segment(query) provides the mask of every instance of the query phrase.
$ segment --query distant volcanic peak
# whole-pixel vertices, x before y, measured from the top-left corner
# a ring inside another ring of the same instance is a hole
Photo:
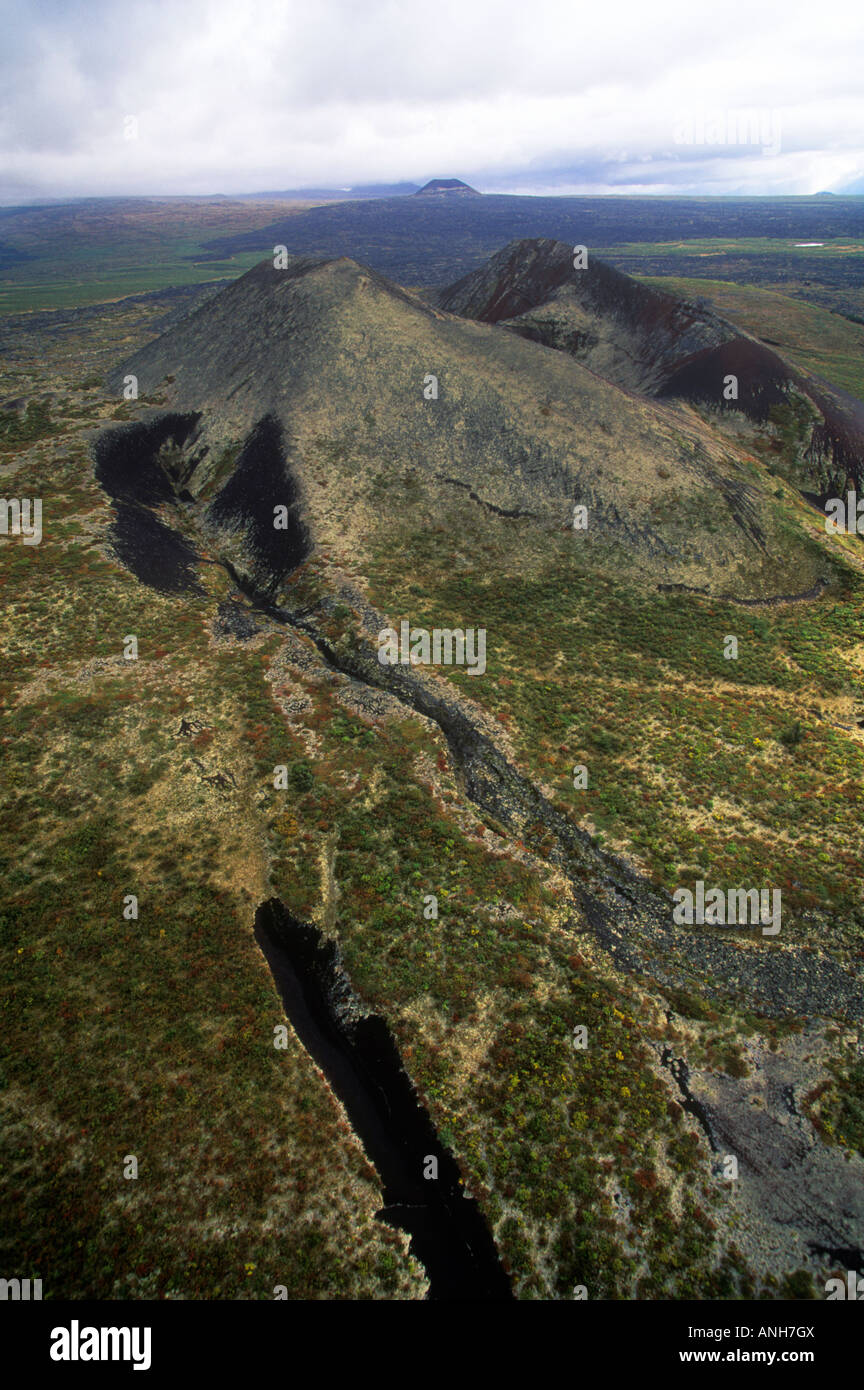
[[[412,196],[418,197],[439,196],[453,197],[462,196],[482,196],[477,190],[458,179],[436,179],[428,182]]]

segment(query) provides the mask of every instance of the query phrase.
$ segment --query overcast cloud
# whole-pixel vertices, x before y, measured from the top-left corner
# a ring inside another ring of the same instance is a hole
[[[123,194],[211,194],[461,177],[488,192],[810,193],[823,189],[864,191],[864,9],[859,0],[736,0],[707,7],[698,0],[596,0],[589,6],[574,0],[434,0],[427,4],[379,0],[0,0],[0,199],[11,203],[38,197]]]

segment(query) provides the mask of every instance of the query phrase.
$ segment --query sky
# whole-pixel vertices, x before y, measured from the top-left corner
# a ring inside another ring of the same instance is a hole
[[[109,0],[0,0],[0,201],[11,204],[52,197],[232,194],[459,177],[485,192],[663,194],[799,194],[864,190],[864,7],[859,0],[724,0],[711,6],[697,0],[431,0]]]

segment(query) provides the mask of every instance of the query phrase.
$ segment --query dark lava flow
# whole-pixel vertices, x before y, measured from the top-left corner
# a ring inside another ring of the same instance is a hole
[[[320,629],[311,608],[299,612],[273,603],[223,559],[226,570],[258,612],[309,636],[329,666],[354,681],[386,692],[438,725],[444,735],[464,794],[485,816],[503,827],[502,833],[525,834],[526,827],[541,824],[553,843],[543,854],[567,874],[575,902],[601,947],[608,952],[617,968],[677,987],[704,989],[706,978],[721,978],[730,994],[767,1017],[836,1015],[859,1020],[864,1014],[860,976],[832,959],[803,948],[789,947],[781,952],[736,952],[730,969],[730,949],[724,936],[672,926],[672,896],[656,888],[622,862],[593,845],[591,837],[554,807],[537,787],[514,767],[494,744],[455,703],[416,679],[410,667],[382,666],[369,651],[337,649]]]
[[[682,1097],[682,1108],[694,1117],[702,1127],[712,1151],[717,1152],[718,1148],[708,1110],[691,1092],[689,1086],[689,1069],[684,1058],[674,1058],[671,1047],[665,1046],[662,1051],[661,1064],[667,1068],[675,1080]],[[671,1021],[667,1013],[667,1022]]]
[[[411,1251],[425,1267],[430,1284],[430,1300],[508,1300],[513,1294],[478,1202],[463,1194],[458,1163],[438,1139],[428,1113],[420,1103],[385,1021],[377,1015],[354,1016],[350,984],[341,968],[335,943],[323,940],[317,929],[296,919],[276,897],[260,905],[255,917],[255,936],[269,964],[290,1021],[299,1038],[330,1081],[383,1184],[384,1206],[377,1217],[411,1234]],[[437,1160],[437,1177],[424,1178],[430,1159]]]
[[[171,414],[149,424],[134,423],[103,432],[93,447],[97,480],[114,502],[115,520],[109,532],[109,540],[120,561],[144,583],[163,593],[203,592],[197,581],[195,566],[200,557],[184,537],[158,517],[152,508],[164,503],[175,503],[177,498],[166,474],[156,462],[160,448],[167,444],[182,447],[193,430],[200,416]]]
[[[147,422],[136,422],[103,432],[92,445],[97,480],[113,500],[116,518],[108,536],[119,559],[144,583],[163,592],[203,592],[195,577],[194,565],[203,559],[183,535],[164,523],[152,509],[164,504],[183,504],[194,509],[197,503],[186,486],[197,465],[210,453],[209,446],[196,437],[200,413],[167,413]],[[310,541],[299,511],[299,487],[291,467],[291,446],[275,416],[264,416],[248,434],[234,461],[230,476],[207,507],[198,508],[205,526],[228,533],[243,528],[251,569],[250,581],[265,598],[309,555]],[[277,528],[274,523],[274,500],[285,508],[284,524]]]

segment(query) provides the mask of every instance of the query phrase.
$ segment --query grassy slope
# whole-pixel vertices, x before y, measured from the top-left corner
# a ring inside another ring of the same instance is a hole
[[[254,909],[267,885],[265,808],[248,809],[267,795],[256,775],[254,730],[273,713],[263,678],[264,648],[216,650],[208,641],[209,604],[194,598],[181,605],[145,591],[93,546],[109,516],[84,454],[67,435],[50,448],[35,447],[24,459],[20,487],[45,498],[46,535],[38,548],[4,541],[2,574],[6,609],[3,670],[4,802],[0,832],[4,870],[3,941],[3,1266],[41,1275],[48,1296],[270,1297],[279,1283],[295,1298],[329,1289],[335,1297],[405,1293],[416,1284],[396,1234],[372,1220],[379,1198],[373,1173],[308,1057],[292,1036],[287,1052],[273,1049],[273,1028],[283,1017],[250,931]],[[139,661],[122,660],[122,637],[139,634]],[[124,899],[131,892],[139,898],[139,920],[123,920]],[[138,1181],[123,1180],[123,1164],[130,1153],[139,1161]],[[182,717],[196,719],[201,729],[188,739],[177,734]],[[216,772],[231,772],[236,790],[206,783]]]
[[[672,277],[638,277],[644,283],[686,297],[705,296],[719,313],[737,325],[777,347],[788,360],[864,400],[864,327],[834,313],[776,291],[715,280]]]
[[[318,1075],[294,1040],[285,1054],[271,1045],[280,1010],[250,933],[254,902],[275,889],[296,910],[337,926],[354,984],[394,1022],[411,1069],[440,1128],[479,1185],[523,1294],[566,1296],[577,1279],[604,1296],[626,1293],[633,1278],[607,1193],[612,1151],[632,1198],[632,1220],[653,1253],[644,1293],[674,1292],[679,1267],[707,1293],[737,1289],[733,1268],[713,1274],[712,1190],[699,1191],[693,1167],[698,1146],[648,1065],[642,1034],[655,1026],[653,1006],[595,973],[560,929],[555,896],[532,866],[458,815],[435,783],[445,763],[443,744],[420,720],[400,718],[376,730],[339,708],[326,678],[286,672],[279,633],[215,649],[207,633],[214,600],[225,586],[214,570],[212,598],[155,597],[92,546],[109,514],[70,435],[16,459],[8,482],[49,500],[41,546],[4,545],[3,580],[8,595],[3,734],[8,769],[0,834],[4,867],[3,1264],[41,1276],[54,1296],[269,1297],[277,1282],[298,1296],[416,1296],[421,1291],[393,1233],[370,1220],[378,1199],[368,1168]],[[683,1212],[676,1216],[654,1170],[660,1152],[683,1183]],[[335,834],[339,902],[332,918],[320,865]],[[287,799],[272,791],[272,767],[289,762],[296,787]],[[591,1027],[594,1052],[574,1053],[568,1039],[577,1021]],[[286,697],[309,701],[306,713],[290,727],[280,708]],[[441,923],[422,921],[423,894],[440,894]],[[123,662],[122,638],[139,636],[140,660]],[[124,896],[139,897],[139,921],[123,921]],[[121,1177],[129,1153],[140,1161],[137,1182]],[[204,779],[229,772],[237,787],[219,790]],[[181,717],[201,725],[188,739],[179,734]]]
[[[7,610],[2,677],[7,765],[0,835],[5,884],[3,978],[5,1144],[2,1193],[5,1267],[46,1280],[46,1293],[268,1297],[279,1282],[294,1296],[419,1296],[423,1284],[402,1256],[400,1239],[370,1219],[379,1200],[374,1179],[317,1072],[297,1044],[277,1054],[271,1040],[281,1012],[250,933],[254,901],[270,891],[338,932],[354,985],[389,1018],[439,1130],[465,1162],[524,1296],[566,1296],[578,1281],[594,1296],[733,1296],[754,1287],[739,1257],[714,1244],[724,1194],[698,1174],[699,1141],[655,1074],[647,1043],[674,1036],[654,1000],[592,963],[590,947],[567,927],[561,884],[533,851],[504,843],[465,808],[450,777],[443,740],[421,720],[400,714],[374,723],[349,711],[323,672],[296,664],[281,632],[215,647],[208,628],[225,583],[206,566],[209,597],[166,600],[143,590],[95,545],[111,514],[91,479],[74,420],[56,438],[7,457],[6,493],[46,498],[45,538],[39,548],[1,542]],[[489,627],[489,674],[461,687],[495,714],[518,759],[570,809],[625,845],[664,882],[680,862],[719,880],[797,875],[800,934],[812,903],[833,902],[845,950],[857,949],[858,890],[842,856],[860,861],[861,740],[815,720],[810,710],[858,695],[860,589],[852,577],[842,607],[826,604],[764,613],[642,595],[593,580],[545,536],[530,579],[501,542],[505,531],[462,503],[431,530],[423,507],[393,484],[388,500],[398,544],[362,558],[374,600],[395,617]],[[738,1067],[735,1040],[750,1022],[694,999],[676,1001],[718,1066]],[[857,1142],[853,1091],[824,1096],[829,1133]],[[272,766],[286,761],[295,769],[289,798],[272,792]],[[794,754],[773,739],[800,715],[805,738]],[[589,1025],[592,1047],[576,1054],[568,1041],[576,1022]],[[327,565],[307,567],[298,584],[329,587]],[[571,791],[573,762],[589,764],[589,792]],[[122,636],[139,634],[139,663],[121,661]],[[93,420],[112,408],[92,391],[80,408]],[[739,663],[722,661],[724,633],[741,638]],[[122,921],[125,893],[140,896],[139,922]],[[120,1177],[126,1153],[142,1161],[137,1184]],[[440,921],[423,921],[423,896],[438,893]],[[612,1184],[625,1193],[624,1219],[614,1217]],[[182,716],[201,723],[189,740],[178,735]],[[647,1250],[650,1273],[633,1260],[634,1243]],[[236,789],[203,781],[230,771]],[[506,587],[487,582],[493,569],[509,573]],[[793,850],[776,827],[794,825]]]
[[[487,626],[488,668],[482,680],[455,672],[450,678],[500,721],[524,767],[548,785],[563,808],[590,822],[668,888],[703,877],[724,886],[769,882],[783,888],[792,932],[807,936],[807,911],[823,904],[841,917],[837,934],[856,950],[864,920],[864,895],[854,867],[861,855],[864,745],[860,730],[835,727],[864,716],[864,653],[859,636],[864,615],[864,589],[856,571],[850,571],[844,592],[827,601],[760,609],[641,591],[583,569],[570,539],[546,538],[527,574],[514,529],[512,549],[478,509],[459,506],[434,529],[410,519],[428,515],[421,499],[401,508],[394,488],[389,501],[397,543],[370,556],[365,566],[373,598],[395,622],[405,616],[419,626]],[[460,535],[456,562],[441,568],[442,536],[456,534]],[[576,761],[589,767],[589,790],[573,791],[571,772]],[[724,638],[731,633],[739,638],[738,660],[724,658]],[[788,494],[788,511],[810,526],[805,507]],[[782,740],[800,722],[802,741],[790,749]],[[855,541],[831,541],[854,557]]]
[[[295,909],[337,930],[355,987],[389,1018],[433,1118],[483,1200],[522,1295],[568,1297],[578,1281],[595,1296],[674,1296],[680,1288],[723,1297],[752,1287],[742,1260],[716,1246],[712,1212],[724,1194],[698,1175],[699,1142],[655,1072],[647,1042],[668,1029],[652,1000],[591,965],[590,952],[563,924],[560,887],[538,859],[500,840],[465,808],[451,780],[443,740],[421,720],[401,716],[373,724],[341,706],[327,673],[293,666],[281,632],[216,647],[208,630],[224,579],[205,567],[209,596],[166,599],[144,590],[99,548],[110,511],[92,480],[75,426],[6,456],[6,493],[44,496],[46,535],[38,548],[3,542],[6,610],[2,680],[6,766],[0,836],[3,865],[3,1266],[45,1279],[47,1296],[269,1297],[279,1283],[294,1297],[418,1297],[423,1287],[396,1234],[371,1219],[380,1199],[373,1176],[320,1077],[296,1041],[280,1053],[271,1044],[280,1009],[250,932],[255,901],[275,890]],[[292,793],[274,793],[271,769],[283,760],[292,766]],[[576,1023],[590,1027],[591,1049],[576,1053],[569,1042]],[[138,662],[122,661],[122,638],[133,631],[141,643]],[[439,922],[422,919],[425,893],[439,894]],[[611,1201],[612,1180],[627,1193],[623,1223]],[[136,893],[141,917],[123,920],[124,896]],[[121,1177],[127,1154],[140,1162],[137,1182]],[[94,419],[112,407],[91,393],[87,409]],[[650,1273],[629,1252],[636,1241],[649,1253]],[[330,584],[312,565],[299,582]],[[220,787],[205,779],[230,774],[236,786]],[[189,738],[180,734],[181,718],[198,721]]]
[[[864,244],[859,237],[833,238],[818,234],[787,238],[749,237],[729,238],[709,237],[680,240],[631,242],[603,248],[599,253],[622,270],[637,277],[661,277],[664,282],[673,277],[683,281],[710,278],[712,285],[721,283],[740,288],[751,286],[807,302],[834,315],[860,323],[864,317],[864,290],[861,285],[861,269]],[[795,241],[812,241],[825,244],[799,247]],[[818,343],[818,335],[810,344]]]

